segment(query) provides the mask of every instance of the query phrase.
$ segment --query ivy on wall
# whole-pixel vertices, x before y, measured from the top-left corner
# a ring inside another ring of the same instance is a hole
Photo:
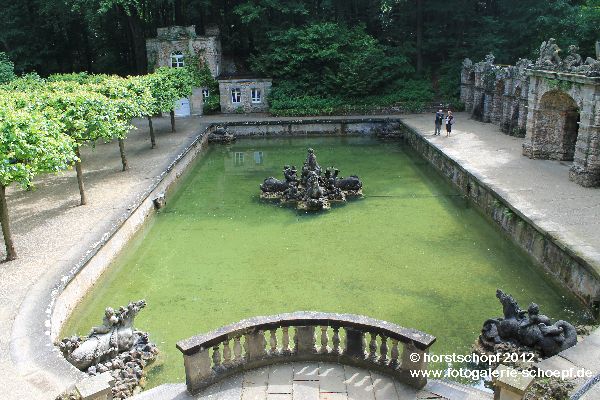
[[[548,85],[551,89],[556,89],[561,90],[567,92],[573,88],[573,83],[568,81],[556,79],[546,78],[546,81]]]

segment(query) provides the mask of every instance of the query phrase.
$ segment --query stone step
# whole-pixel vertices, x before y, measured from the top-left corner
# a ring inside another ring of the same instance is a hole
[[[448,400],[492,400],[494,395],[490,392],[485,392],[476,388],[464,385],[459,383],[446,380],[430,380],[425,387],[424,390],[442,397]]]

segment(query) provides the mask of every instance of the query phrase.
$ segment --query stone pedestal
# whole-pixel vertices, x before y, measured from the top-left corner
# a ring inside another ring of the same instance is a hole
[[[526,376],[521,372],[517,370],[501,364],[497,367],[495,371],[498,375],[494,380],[494,400],[519,400],[523,399],[523,395],[532,383],[533,381],[533,377]]]
[[[194,393],[199,389],[204,381],[209,379],[213,375],[211,360],[209,354],[209,350],[205,349],[196,353],[188,355],[184,355],[184,364],[186,375],[186,384],[189,392]]]
[[[114,384],[114,380],[109,371],[101,374],[87,378],[76,384],[76,389],[83,400],[112,400],[112,385]]]

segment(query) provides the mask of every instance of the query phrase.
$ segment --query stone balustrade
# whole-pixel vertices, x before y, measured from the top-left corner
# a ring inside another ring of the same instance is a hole
[[[424,355],[436,340],[434,336],[412,329],[359,315],[312,312],[296,312],[271,316],[247,319],[202,335],[195,336],[177,343],[177,348],[183,353],[188,391],[193,394],[220,380],[243,371],[271,364],[299,361],[335,362],[381,372],[413,387],[422,388],[428,382],[424,376],[413,376],[414,372],[426,370]]]

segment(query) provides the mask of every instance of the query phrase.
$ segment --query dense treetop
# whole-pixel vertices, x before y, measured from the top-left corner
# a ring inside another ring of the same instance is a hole
[[[47,0],[0,0],[0,52],[5,52],[14,63],[17,73],[36,71],[44,77],[51,73],[81,71],[125,74],[145,72],[145,38],[153,36],[158,26],[195,24],[200,34],[208,24],[217,24],[221,29],[225,54],[235,54],[244,62],[252,55],[259,57],[272,46],[312,24],[322,24],[304,32],[316,34],[330,21],[354,28],[360,26],[373,38],[373,43],[360,43],[355,46],[373,47],[364,56],[373,56],[387,48],[391,57],[405,56],[415,68],[428,72],[436,72],[466,56],[480,58],[492,50],[500,63],[510,63],[520,57],[533,56],[541,41],[551,36],[556,37],[561,45],[577,43],[585,55],[593,55],[593,43],[599,38],[600,14],[600,0],[357,0]],[[2,57],[0,53],[0,80],[3,72]]]

